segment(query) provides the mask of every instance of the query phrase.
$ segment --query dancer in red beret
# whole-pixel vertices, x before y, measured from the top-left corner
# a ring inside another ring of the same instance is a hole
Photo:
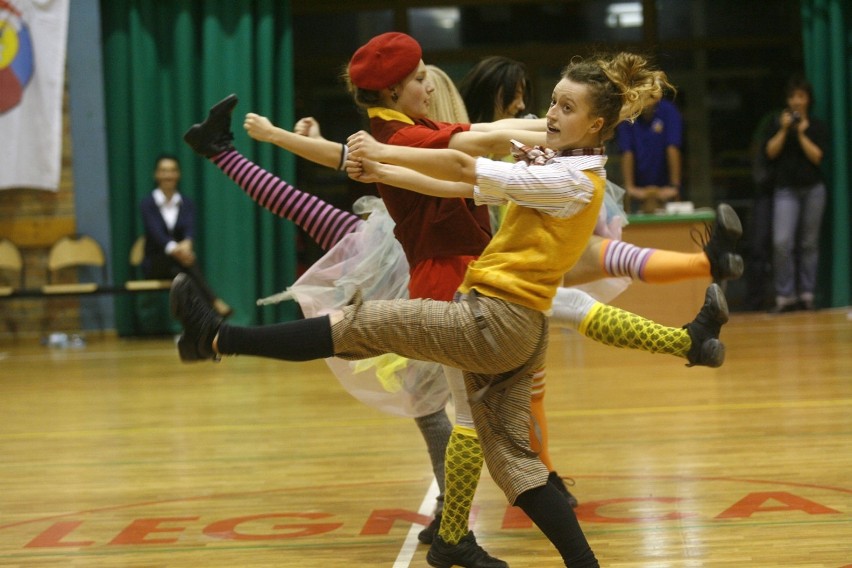
[[[423,61],[421,47],[414,38],[396,31],[376,36],[355,52],[350,61],[345,78],[355,101],[369,115],[371,133],[382,143],[423,148],[455,148],[474,155],[506,155],[512,138],[521,139],[533,145],[544,143],[544,123],[540,120],[509,119],[495,123],[474,124],[434,122],[428,118],[434,86]],[[410,267],[409,296],[413,298],[452,300],[470,262],[477,259],[491,239],[491,224],[488,209],[467,199],[434,197],[413,192],[385,183],[377,183],[378,190],[396,224],[395,235],[402,245]],[[503,568],[506,563],[491,556],[478,545],[468,523],[471,505],[483,464],[482,452],[468,405],[456,407],[456,422],[446,446],[445,497],[443,510],[436,510],[434,522],[419,535],[420,541],[431,545],[426,559],[433,566],[458,565],[479,568]],[[461,370],[444,366],[454,400],[467,400]]]
[[[544,120],[508,119],[488,124],[446,123],[429,120],[430,98],[434,88],[422,59],[422,49],[415,39],[405,34],[394,32],[376,36],[355,52],[348,66],[347,81],[356,103],[369,114],[373,133],[380,141],[400,145],[431,148],[454,148],[476,155],[506,155],[512,138],[531,146],[544,144]],[[478,206],[469,199],[431,197],[379,183],[379,192],[395,225],[394,233],[404,252],[410,268],[409,297],[450,301],[461,282],[468,263],[478,257],[492,237],[487,206]],[[476,568],[504,568],[506,563],[490,556],[477,544],[473,533],[468,530],[468,518],[473,495],[482,467],[482,455],[469,411],[460,413],[457,406],[455,428],[450,422],[444,409],[415,419],[426,442],[440,491],[433,522],[419,534],[420,541],[431,545],[430,562],[448,565],[454,564]],[[222,167],[232,163],[234,157],[227,152],[232,138],[226,124],[236,100],[231,96],[212,109],[208,120],[187,132],[185,140],[197,151]],[[293,133],[280,131],[273,142],[297,154],[331,167],[344,163],[345,155],[323,145],[304,152],[304,145],[293,142]],[[472,459],[461,462],[451,459],[447,462],[457,486],[443,538],[434,538],[441,524],[445,489],[445,456],[449,445],[458,454],[471,455]],[[448,382],[456,397],[465,397],[461,371],[445,367]],[[263,117],[248,114],[245,127],[251,131]],[[562,484],[566,498],[576,501]]]
[[[535,146],[544,142],[544,122],[513,119],[483,124],[445,123],[429,121],[430,98],[434,88],[422,58],[422,50],[417,41],[406,34],[392,32],[377,36],[356,51],[350,61],[346,76],[348,87],[357,105],[368,113],[372,134],[381,142],[395,145],[428,148],[455,148],[474,155],[503,155],[508,153],[510,139],[515,138]],[[471,200],[426,196],[387,184],[378,183],[378,190],[396,224],[395,235],[402,245],[410,266],[409,294],[411,298],[452,299],[469,263],[477,258],[492,237],[488,207],[475,205]],[[427,558],[433,566],[456,564],[480,568],[502,568],[505,563],[489,555],[476,543],[474,535],[468,528],[468,515],[483,463],[482,454],[469,409],[465,405],[456,411],[456,423],[446,445],[445,498],[443,511],[437,509],[434,522],[419,535],[421,541],[431,545]],[[454,399],[466,398],[461,370],[444,367]]]

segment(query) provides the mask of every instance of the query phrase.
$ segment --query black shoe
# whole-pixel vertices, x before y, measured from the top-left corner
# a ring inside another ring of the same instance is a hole
[[[703,247],[705,253],[709,259],[713,281],[717,283],[740,278],[744,271],[744,262],[742,256],[735,252],[737,244],[742,235],[742,228],[741,221],[732,207],[723,203],[717,207],[716,218],[712,226],[707,226],[706,233],[700,240],[694,237]]]
[[[172,282],[170,293],[170,306],[172,314],[182,323],[184,330],[177,343],[180,359],[185,362],[191,362],[205,360],[216,360],[220,358],[213,350],[212,343],[222,323],[222,317],[217,314],[202,297],[195,285],[185,273],[180,273]]]
[[[470,531],[455,545],[448,544],[437,533],[427,554],[427,561],[429,565],[438,568],[450,568],[455,565],[467,568],[509,568],[507,563],[491,556],[477,543],[474,534]]]
[[[234,137],[230,127],[231,115],[238,101],[236,94],[231,94],[210,108],[207,118],[201,123],[195,124],[187,130],[183,137],[184,141],[197,153],[208,158],[212,157],[222,152],[233,148],[232,142]]]
[[[725,356],[725,345],[718,340],[721,326],[729,320],[729,312],[727,302],[723,292],[719,285],[714,283],[708,287],[705,296],[705,302],[695,319],[683,327],[688,331],[692,344],[687,356],[689,362],[687,366],[701,366],[718,367],[723,364]]]
[[[576,498],[567,488],[565,481],[565,479],[558,475],[556,471],[550,471],[548,478],[548,482],[554,485],[566,498],[569,504],[573,508],[577,508],[579,504]],[[573,480],[569,480],[571,481],[570,485],[574,485]]]
[[[418,535],[419,542],[426,544],[432,544],[434,538],[438,533],[440,526],[442,516],[439,512],[433,519],[428,526],[423,529]]]

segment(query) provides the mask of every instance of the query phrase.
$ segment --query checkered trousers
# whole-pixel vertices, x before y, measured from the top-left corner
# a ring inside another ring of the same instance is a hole
[[[531,383],[533,370],[544,367],[547,337],[546,316],[540,312],[495,298],[479,295],[478,304],[494,342],[493,347],[477,324],[469,301],[447,302],[423,299],[356,302],[344,309],[344,318],[332,326],[335,356],[352,360],[370,357],[390,352],[414,359],[436,362],[463,370],[468,396],[530,362],[529,371],[510,387],[502,391],[493,386],[480,402],[472,403],[473,418],[490,474],[512,504],[525,491],[546,484],[548,471],[537,457],[520,449],[529,449]]]

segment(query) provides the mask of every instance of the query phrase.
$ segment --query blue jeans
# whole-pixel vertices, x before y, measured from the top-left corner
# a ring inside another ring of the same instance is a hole
[[[826,200],[826,189],[824,184],[820,183],[813,186],[797,188],[784,187],[776,188],[774,196],[773,235],[773,256],[775,289],[779,303],[791,303],[798,297],[812,302],[816,286],[820,231]]]

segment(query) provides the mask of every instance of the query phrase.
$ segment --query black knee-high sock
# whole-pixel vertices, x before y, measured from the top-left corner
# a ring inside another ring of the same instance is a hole
[[[250,355],[292,361],[305,361],[334,356],[330,321],[328,315],[289,322],[255,327],[244,327],[222,324],[219,330],[218,351],[223,355]]]
[[[552,483],[522,493],[515,502],[539,528],[560,553],[566,566],[572,568],[598,568],[599,564],[584,535],[574,512],[566,499]]]

